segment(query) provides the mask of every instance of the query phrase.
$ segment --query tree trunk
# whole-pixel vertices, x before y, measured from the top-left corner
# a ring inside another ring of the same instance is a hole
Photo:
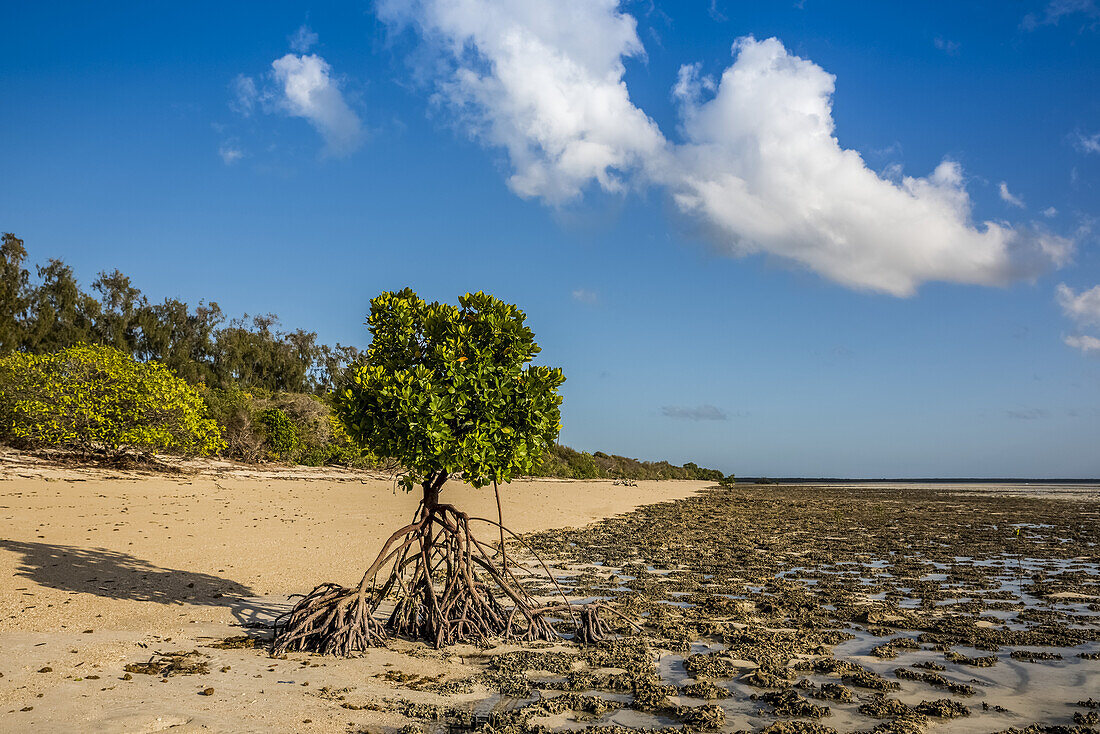
[[[426,515],[430,515],[435,511],[439,504],[439,494],[442,486],[448,478],[447,472],[440,472],[440,473],[428,479],[422,484],[423,492],[423,502]]]
[[[432,514],[439,503],[439,489],[432,484],[434,483],[430,480],[423,483],[423,501],[425,514]]]

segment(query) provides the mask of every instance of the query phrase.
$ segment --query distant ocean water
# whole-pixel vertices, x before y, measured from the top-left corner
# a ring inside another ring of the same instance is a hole
[[[895,488],[901,491],[908,489],[934,489],[956,494],[975,494],[989,496],[1011,496],[1084,501],[1100,501],[1100,482],[1052,482],[1019,480],[947,481],[938,482],[929,480],[911,481],[861,481],[851,482],[826,480],[821,482],[807,481],[796,483],[825,488]]]

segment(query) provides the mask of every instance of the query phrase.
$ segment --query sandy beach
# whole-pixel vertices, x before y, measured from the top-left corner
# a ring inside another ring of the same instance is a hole
[[[331,731],[374,721],[378,714],[342,710],[311,694],[324,685],[354,685],[390,695],[391,687],[372,678],[396,654],[382,649],[361,660],[324,660],[306,676],[298,663],[274,662],[253,650],[210,650],[212,675],[120,680],[124,664],[145,661],[154,651],[187,650],[243,632],[240,625],[264,620],[284,606],[287,594],[307,592],[319,582],[355,583],[386,537],[413,514],[418,499],[394,488],[390,479],[302,467],[267,472],[221,465],[196,475],[162,476],[105,470],[56,468],[8,452],[0,469],[0,721],[1,730],[138,732],[163,730],[252,731]],[[686,497],[705,485],[700,482],[639,482],[638,487],[612,486],[612,482],[540,481],[518,481],[501,489],[504,517],[516,532],[579,526],[650,503]],[[492,489],[479,490],[453,482],[444,494],[473,514],[496,517]],[[198,694],[213,685],[212,697]]]

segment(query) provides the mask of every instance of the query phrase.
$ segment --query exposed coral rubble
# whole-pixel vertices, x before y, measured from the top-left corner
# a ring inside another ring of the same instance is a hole
[[[443,696],[463,694],[462,702],[427,708],[396,699],[379,702],[341,702],[350,706],[382,706],[431,729],[466,728],[494,734],[583,726],[610,733],[642,730],[761,731],[777,734],[842,731],[921,732],[934,725],[946,733],[957,720],[989,722],[984,731],[1091,732],[1098,726],[1098,705],[1085,690],[1068,690],[1061,715],[1033,723],[1014,710],[1013,690],[998,683],[998,670],[1070,665],[1094,682],[1100,667],[1100,502],[973,495],[944,490],[752,486],[710,490],[687,500],[650,506],[579,530],[553,530],[525,538],[558,572],[572,598],[599,599],[622,615],[604,619],[614,638],[593,644],[541,643],[507,651],[482,650],[474,677],[461,681],[429,681],[426,689]],[[526,591],[548,596],[555,590],[543,582],[531,581]],[[478,707],[469,702],[479,690],[497,704]],[[558,631],[569,636],[569,620],[561,619]]]

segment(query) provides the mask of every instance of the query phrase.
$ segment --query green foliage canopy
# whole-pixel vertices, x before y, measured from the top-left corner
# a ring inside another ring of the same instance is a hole
[[[377,455],[391,457],[407,469],[402,481],[408,491],[417,483],[438,482],[459,471],[474,487],[511,480],[517,474],[529,473],[559,434],[561,396],[556,392],[565,379],[560,369],[529,364],[540,350],[521,310],[482,292],[464,295],[457,306],[426,302],[408,288],[401,291],[384,293],[372,300],[368,325],[373,339],[364,362],[348,371],[347,382],[335,396],[335,408],[351,437]]]
[[[360,353],[352,346],[318,344],[316,332],[280,330],[277,317],[270,314],[228,320],[216,302],[201,303],[194,308],[173,298],[152,304],[121,271],[101,272],[91,286],[93,293],[83,291],[71,267],[54,258],[36,268],[38,278],[33,282],[25,265],[28,253],[22,240],[11,233],[0,234],[0,355],[14,351],[44,354],[87,342],[112,346],[144,362],[156,360],[192,384],[228,389],[238,388],[323,395],[333,388],[344,367],[357,359]]]
[[[74,447],[85,451],[104,450],[114,454],[129,449],[177,451],[188,454],[208,455],[224,447],[217,424],[207,416],[206,405],[197,391],[157,362],[142,363],[111,347],[81,344],[55,353],[39,354],[16,352],[0,358],[0,435],[20,442],[40,445]]]

